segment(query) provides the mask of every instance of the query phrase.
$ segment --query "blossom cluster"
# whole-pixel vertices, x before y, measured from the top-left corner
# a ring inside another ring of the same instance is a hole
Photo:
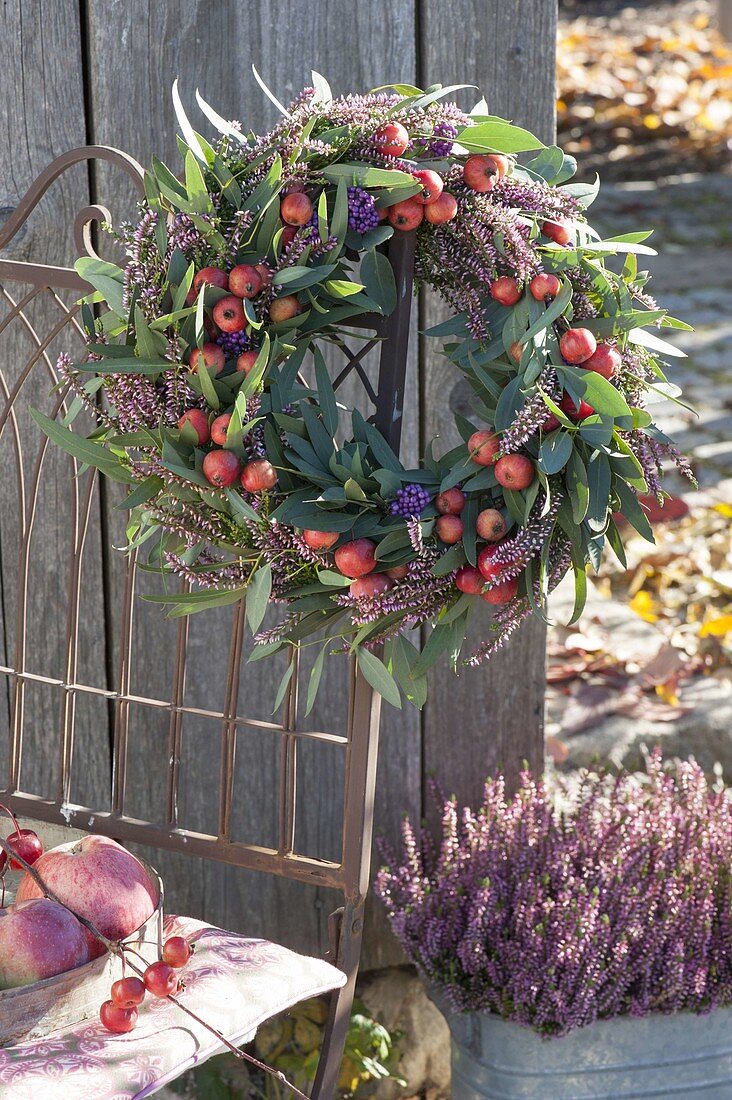
[[[375,889],[385,906],[394,932],[427,981],[440,989],[456,1012],[490,1012],[553,1036],[611,1017],[687,1010],[703,1012],[732,1002],[732,801],[709,788],[699,765],[684,762],[666,769],[657,751],[648,760],[646,776],[587,775],[571,807],[560,812],[545,784],[524,773],[517,794],[509,797],[502,776],[487,781],[480,810],[460,809],[454,799],[438,799],[441,838],[436,844],[429,830],[404,823],[402,853],[385,852],[388,865],[379,872]]]

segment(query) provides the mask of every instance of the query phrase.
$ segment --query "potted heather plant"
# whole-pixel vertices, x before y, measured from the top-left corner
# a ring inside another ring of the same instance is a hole
[[[449,1022],[452,1035],[453,1099],[535,1097],[550,1100],[634,1097],[703,1097],[707,1100],[732,1096],[732,1057],[729,1040],[732,1015],[732,805],[724,792],[711,790],[696,763],[680,763],[669,769],[657,753],[648,758],[647,775],[587,776],[563,809],[544,784],[523,774],[517,794],[508,798],[502,777],[487,781],[481,810],[459,809],[455,801],[441,799],[441,842],[436,844],[427,828],[417,833],[406,821],[402,855],[385,852],[388,863],[379,873],[375,889],[386,906],[391,925]]]

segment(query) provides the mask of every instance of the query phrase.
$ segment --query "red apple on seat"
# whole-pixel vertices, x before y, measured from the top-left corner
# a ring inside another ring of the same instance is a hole
[[[102,935],[114,940],[129,936],[152,915],[158,900],[158,889],[140,860],[112,839],[97,835],[86,835],[79,841],[61,845],[46,852],[37,862],[35,867],[42,879],[62,902],[96,925]],[[17,902],[41,896],[40,888],[26,872],[18,886]],[[103,953],[103,946],[86,932],[92,946],[92,957]]]
[[[72,914],[60,904],[43,897],[33,897],[0,910],[0,989],[21,987],[66,972],[84,964],[92,957],[86,930]]]

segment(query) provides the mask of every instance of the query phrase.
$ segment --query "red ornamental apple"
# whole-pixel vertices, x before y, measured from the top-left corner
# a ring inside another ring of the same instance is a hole
[[[183,936],[173,936],[166,940],[163,946],[162,955],[163,962],[174,968],[179,969],[186,965],[193,953],[194,948]]]
[[[455,578],[455,584],[460,591],[470,594],[479,594],[484,586],[485,580],[479,569],[470,565],[463,565],[457,572]]]
[[[435,500],[435,504],[438,512],[444,515],[450,514],[455,515],[459,515],[465,506],[466,500],[467,499],[460,489],[454,487],[446,490],[438,495]]]
[[[508,157],[500,154],[487,154],[488,159],[494,163],[499,178],[501,178],[508,174],[510,167],[510,162]]]
[[[346,543],[335,550],[335,561],[338,569],[345,577],[357,578],[372,572],[376,567],[375,544],[371,539],[361,538]]]
[[[571,231],[565,223],[548,220],[542,224],[541,230],[544,235],[551,240],[560,245],[566,245],[570,243],[572,239]]]
[[[263,261],[253,266],[260,277],[261,284],[263,290],[272,283],[273,272],[265,261]]]
[[[444,184],[442,178],[435,172],[431,170],[424,170],[411,173],[414,177],[422,186],[422,191],[414,196],[415,201],[425,206],[435,203],[439,198],[443,191]]]
[[[48,851],[37,861],[36,870],[46,884],[62,902],[96,925],[103,935],[114,940],[125,938],[137,929],[151,916],[158,901],[158,890],[142,863],[133,855],[111,838],[95,835],[86,835],[80,841],[64,844]],[[18,886],[17,901],[40,896],[41,890],[27,872]],[[102,954],[102,946],[88,933],[94,946],[92,953]]]
[[[565,392],[560,403],[561,410],[573,420],[583,420],[594,414],[595,410],[588,403],[581,399],[578,407],[569,394]]]
[[[464,523],[457,515],[449,514],[439,516],[435,525],[436,532],[441,541],[449,545],[453,545],[460,541],[464,531]]]
[[[242,331],[246,326],[246,317],[241,299],[233,295],[228,295],[217,302],[212,311],[213,319],[222,331],[228,333]]]
[[[539,301],[544,301],[556,297],[561,287],[561,283],[559,279],[556,275],[545,273],[540,273],[532,278],[529,285],[530,292],[535,299]]]
[[[231,413],[225,413],[215,418],[211,426],[210,433],[211,439],[218,447],[223,447],[226,442],[228,429],[231,419]]]
[[[390,223],[394,228],[403,231],[410,231],[417,228],[421,223],[424,217],[424,207],[412,197],[397,203],[388,208],[387,216]]]
[[[133,1031],[138,1021],[138,1009],[133,1006],[125,1008],[119,1006],[111,999],[103,1002],[99,1013],[100,1021],[106,1030],[115,1034],[124,1034]]]
[[[386,574],[393,580],[398,581],[408,577],[409,569],[408,565],[394,566],[386,570]]]
[[[509,276],[501,276],[491,282],[490,287],[491,296],[500,303],[506,306],[512,306],[516,304],[521,297],[521,290],[516,279]]]
[[[496,542],[500,540],[506,532],[507,526],[505,519],[501,513],[495,509],[485,509],[480,512],[476,518],[476,530],[479,537],[490,542]]]
[[[197,348],[193,348],[189,357],[189,369],[194,372],[198,370],[202,358],[206,368],[214,368],[217,376],[223,370],[226,360],[225,352],[219,345],[211,342],[205,342],[202,349]]]
[[[138,977],[133,976],[120,979],[114,982],[111,987],[111,1001],[120,1008],[127,1008],[136,1007],[144,1001],[145,991],[144,983]]]
[[[200,445],[206,444],[210,437],[210,432],[207,414],[201,408],[192,408],[185,411],[179,419],[178,424],[179,429],[183,429],[186,424],[190,424],[195,431],[198,437],[198,441]]]
[[[280,238],[280,252],[283,252],[292,243],[297,233],[297,227],[286,225],[283,229]]]
[[[594,371],[608,380],[615,376],[622,366],[622,358],[616,347],[605,343],[598,343],[594,353],[587,359],[581,362],[583,369]]]
[[[262,280],[256,267],[245,264],[239,264],[232,269],[229,276],[229,287],[232,295],[242,299],[250,299],[256,296],[262,289]]]
[[[430,223],[436,225],[444,224],[454,219],[458,210],[458,203],[454,196],[443,191],[439,197],[434,201],[425,206],[424,211],[425,220]]]
[[[241,485],[247,492],[254,493],[273,489],[279,479],[276,470],[267,459],[262,458],[251,461],[244,466],[241,475]]]
[[[339,535],[337,532],[320,531],[313,529],[305,529],[303,532],[303,540],[310,549],[317,550],[328,550],[338,541]]]
[[[164,961],[159,961],[148,966],[144,973],[143,979],[146,989],[156,997],[163,998],[175,994],[179,988],[179,978],[174,968]]]
[[[313,212],[313,204],[305,193],[291,193],[283,198],[280,205],[280,216],[285,223],[298,227],[304,226],[311,220]]]
[[[76,968],[88,962],[91,956],[86,931],[73,914],[57,902],[41,897],[22,899],[7,908],[0,908],[0,989],[9,989],[31,984]]]
[[[217,267],[209,266],[201,269],[194,275],[192,283],[192,289],[194,293],[194,301],[203,285],[208,285],[224,289],[228,289],[229,283],[229,278],[224,270]]]
[[[362,577],[354,579],[349,586],[349,591],[352,596],[357,597],[372,597],[381,595],[390,589],[393,585],[393,580],[384,573],[373,573]]]
[[[546,433],[553,431],[560,427],[560,421],[553,413],[549,412],[545,420],[541,426],[542,431]]]
[[[511,454],[504,456],[497,461],[495,467],[496,479],[501,486],[514,490],[522,490],[526,488],[535,480],[535,468],[530,459],[523,455]]]
[[[463,178],[465,185],[474,191],[484,193],[491,191],[500,177],[498,168],[494,156],[478,154],[469,156],[463,167]]]
[[[248,350],[238,356],[236,362],[236,370],[248,375],[253,368],[257,360],[259,354],[257,350]]]
[[[232,485],[238,478],[241,468],[239,460],[233,452],[228,450],[219,449],[208,452],[203,459],[202,470],[205,477],[214,487],[223,488]]]
[[[498,545],[491,545],[484,548],[478,556],[477,564],[478,569],[485,580],[492,580],[504,569],[503,565],[499,564],[494,561],[494,556]]]
[[[6,839],[9,846],[23,859],[30,865],[34,865],[43,853],[43,845],[37,834],[32,829],[20,829],[10,833]],[[6,852],[0,848],[0,874],[4,869],[8,859]],[[22,864],[11,857],[10,862],[10,868],[14,870],[23,870]]]
[[[493,465],[496,460],[495,456],[500,450],[500,438],[491,431],[481,430],[472,434],[468,440],[467,446],[473,463],[483,466]]]
[[[494,585],[482,593],[482,598],[491,605],[500,606],[507,603],[516,596],[518,589],[518,579],[514,577],[500,582]]]
[[[585,328],[569,328],[562,336],[560,340],[560,351],[565,361],[571,364],[580,364],[592,356],[596,350],[597,345],[593,333]]]
[[[389,123],[376,132],[373,139],[378,151],[388,156],[400,157],[409,145],[409,135],[406,129],[399,123]]]
[[[292,295],[287,295],[276,299],[270,304],[269,313],[270,320],[274,323],[278,323],[289,320],[301,312],[302,307],[296,296]]]
[[[520,362],[524,349],[520,342],[517,341],[512,343],[509,349],[509,355],[516,363]]]

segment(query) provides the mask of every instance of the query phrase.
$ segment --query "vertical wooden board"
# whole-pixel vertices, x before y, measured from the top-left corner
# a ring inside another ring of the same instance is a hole
[[[71,0],[32,4],[14,0],[3,5],[0,39],[0,144],[0,216],[4,221],[47,164],[65,151],[86,142],[79,9]],[[32,546],[28,588],[28,669],[47,675],[63,675],[71,536],[71,462],[55,448],[50,447],[44,464]],[[73,226],[77,211],[90,201],[86,166],[79,166],[62,175],[8,246],[6,259],[68,265],[74,260]],[[0,481],[0,583],[2,591],[0,642],[4,664],[13,664],[19,587],[18,570],[19,495],[15,472],[15,445],[9,424],[0,448],[4,476]],[[25,716],[23,787],[48,797],[56,797],[62,693],[54,687],[29,690]],[[79,679],[104,686],[103,596],[98,501],[93,502],[83,577],[84,607],[80,632]],[[106,790],[109,764],[107,712],[82,704],[77,715],[76,758],[89,784]],[[17,399],[17,420],[24,453],[24,471],[28,479],[43,438],[27,412],[32,404],[48,411],[54,401],[47,365],[41,358]],[[15,318],[0,337],[0,369],[10,387],[38,346],[32,332]],[[58,306],[46,292],[28,307],[28,320],[42,343],[61,317]],[[3,676],[0,721],[0,754],[3,780],[6,772],[9,721],[8,682]],[[63,332],[46,350],[51,365],[64,347],[78,348],[77,336]],[[3,289],[17,301],[30,287],[7,279]],[[0,315],[5,315],[10,303],[4,298]]]
[[[226,0],[217,4],[150,5],[140,0],[90,0],[88,7],[93,140],[121,146],[147,165],[152,152],[176,165],[175,120],[169,92],[174,78],[180,75],[182,95],[192,120],[208,134],[207,125],[195,108],[194,87],[225,117],[240,118],[245,125],[261,132],[276,122],[277,114],[250,74],[253,62],[274,91],[284,102],[309,82],[311,67],[328,77],[335,92],[363,91],[391,80],[413,80],[416,72],[414,0],[365,5],[354,0],[291,0],[271,6]],[[293,886],[262,876],[245,876],[228,867],[186,866],[169,856],[160,860],[174,905],[180,896],[190,908],[212,914],[236,928],[265,916],[267,934],[303,943],[303,929],[311,929],[311,942],[319,935],[331,901],[316,896],[309,909]],[[377,817],[383,827],[393,830],[404,808],[419,813],[420,748],[418,715],[391,712],[384,717]],[[277,783],[279,747],[239,735],[236,814],[239,833],[258,830],[256,788]],[[304,751],[302,781],[315,786],[314,797],[305,800],[300,835],[308,849],[323,842],[332,847],[336,819],[321,794],[339,784],[339,763]],[[194,625],[191,646],[197,655],[189,669],[187,699],[218,706],[218,670],[226,661],[227,636],[202,620]],[[204,746],[192,747],[186,782],[186,813],[203,816],[217,772]],[[311,728],[343,730],[342,698],[346,681],[345,663],[334,657]],[[269,665],[243,665],[242,707],[243,712],[269,718],[276,680]],[[155,608],[136,608],[146,659],[139,684],[165,682],[159,650],[167,629],[159,625]],[[414,347],[404,445],[411,459],[417,451],[418,410]],[[143,767],[141,800],[153,808],[160,771]],[[382,926],[368,939],[367,962],[385,961]],[[105,169],[98,172],[98,198],[115,197],[115,181]],[[144,733],[150,746],[158,735],[151,725]]]
[[[545,628],[533,620],[522,627],[506,649],[477,670],[464,670],[458,680],[444,667],[433,672],[430,695],[424,714],[425,774],[435,773],[449,790],[468,803],[479,799],[484,778],[500,766],[514,776],[525,759],[536,769],[540,768],[543,754],[543,720]],[[529,128],[545,141],[553,141],[555,117],[555,70],[556,4],[551,0],[513,0],[509,3],[486,3],[482,0],[456,0],[448,5],[439,0],[423,0],[420,30],[423,83],[476,83],[488,102],[489,111]],[[469,411],[469,388],[458,380],[457,372],[438,351],[437,342],[423,338],[420,351],[424,440],[439,435],[445,449],[460,441],[453,426],[453,413]],[[444,316],[433,298],[424,300],[421,329],[436,323]],[[488,612],[482,608],[467,646],[478,644]],[[469,109],[480,93],[471,91],[460,94],[461,103]]]

